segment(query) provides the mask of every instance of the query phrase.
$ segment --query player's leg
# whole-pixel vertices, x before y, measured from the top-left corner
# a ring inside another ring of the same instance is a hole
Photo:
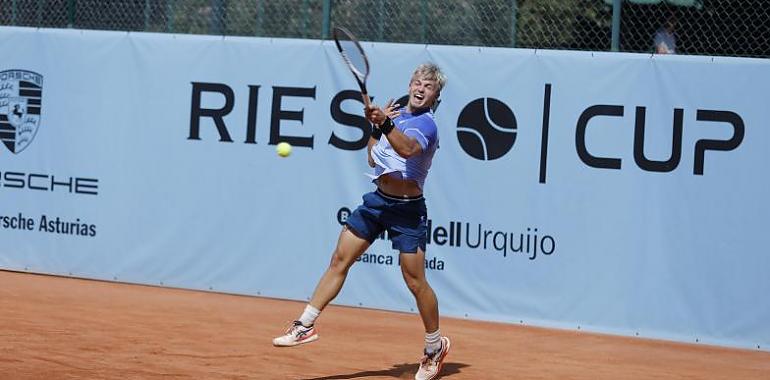
[[[416,252],[409,253],[401,252],[400,259],[402,274],[407,286],[415,298],[418,309],[425,328],[426,333],[436,331],[439,327],[439,315],[437,298],[433,290],[427,281],[425,274],[425,254],[419,247]]]
[[[423,197],[409,200],[394,200],[390,202],[390,207],[383,214],[382,221],[386,225],[393,244],[393,248],[399,250],[402,274],[407,286],[414,296],[426,332],[425,339],[426,344],[425,349],[427,356],[436,357],[435,353],[440,353],[442,358],[446,351],[442,349],[445,345],[448,349],[448,339],[442,338],[439,329],[439,314],[437,298],[425,275],[425,251],[427,244],[427,209]],[[446,340],[446,344],[442,343]]]
[[[338,238],[337,244],[333,252],[330,263],[318,283],[311,299],[300,316],[286,331],[283,335],[273,339],[273,345],[278,346],[293,346],[318,340],[318,335],[313,325],[323,309],[337,296],[343,285],[350,268],[357,258],[360,257],[382,231],[382,227],[377,221],[378,212],[377,208],[379,204],[377,198],[370,193],[363,196],[364,203],[355,210],[349,217]]]
[[[419,369],[415,376],[417,380],[433,379],[438,376],[446,356],[450,348],[450,341],[448,337],[442,337],[439,328],[439,314],[437,298],[432,288],[425,277],[425,252],[418,248],[416,253],[402,252],[400,257],[402,273],[408,287],[414,296],[425,328],[425,355],[421,360]]]
[[[426,333],[426,352],[431,353],[441,350],[441,338],[439,330],[439,314],[437,298],[425,275],[425,251],[427,244],[427,209],[423,197],[409,200],[392,200],[387,211],[383,213],[382,222],[386,224],[394,248],[400,252],[400,262],[402,274],[408,288],[414,296]]]
[[[283,335],[273,339],[273,345],[282,347],[291,346],[312,342],[318,339],[318,335],[314,325],[316,319],[324,308],[337,296],[343,285],[350,267],[361,254],[372,244],[367,240],[358,236],[352,232],[348,226],[344,226],[340,234],[329,265],[319,281],[310,301],[301,315],[287,330]]]
[[[329,266],[319,281],[311,299],[309,305],[321,311],[337,296],[343,285],[350,268],[357,258],[360,257],[371,244],[367,239],[357,236],[346,224],[339,236],[337,245],[333,253]]]

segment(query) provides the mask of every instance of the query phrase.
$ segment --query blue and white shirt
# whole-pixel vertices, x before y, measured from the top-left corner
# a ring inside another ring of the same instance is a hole
[[[371,155],[375,163],[374,172],[370,177],[376,179],[383,175],[400,175],[402,179],[415,180],[422,189],[439,142],[437,127],[434,118],[433,112],[429,109],[412,114],[407,112],[405,108],[401,108],[399,116],[392,120],[397,128],[408,137],[415,138],[422,148],[422,153],[407,159],[400,156],[391,145],[386,136],[382,136],[377,144],[372,147]]]

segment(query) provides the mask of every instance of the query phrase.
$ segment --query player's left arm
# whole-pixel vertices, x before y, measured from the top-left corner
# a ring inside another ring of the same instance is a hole
[[[368,165],[373,168],[376,164],[371,154],[371,151],[373,147],[378,141],[379,140],[374,137],[370,137],[367,144],[367,151]]]

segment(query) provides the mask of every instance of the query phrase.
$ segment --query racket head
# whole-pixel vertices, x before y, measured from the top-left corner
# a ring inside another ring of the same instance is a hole
[[[343,27],[334,27],[333,32],[333,37],[335,44],[343,59],[359,83],[364,93],[366,92],[365,85],[369,72],[369,63],[365,53],[358,40],[350,31]]]

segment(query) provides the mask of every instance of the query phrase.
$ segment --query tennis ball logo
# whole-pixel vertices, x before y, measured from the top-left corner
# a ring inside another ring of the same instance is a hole
[[[517,134],[517,123],[513,112],[505,103],[493,98],[479,98],[471,102],[461,111],[457,125],[457,136],[461,147],[469,155],[480,160],[492,160],[502,157],[511,149],[515,142]]]

